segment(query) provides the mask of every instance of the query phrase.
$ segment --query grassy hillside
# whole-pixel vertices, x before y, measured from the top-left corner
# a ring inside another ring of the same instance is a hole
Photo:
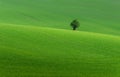
[[[79,19],[81,23],[81,26],[80,30],[85,31],[96,32],[110,34],[120,35],[120,24],[119,19],[120,21],[120,1],[118,0],[0,0],[0,10],[1,8],[0,17],[0,23],[14,24],[29,25],[34,25],[39,26],[50,27],[59,28],[70,29],[69,24],[73,19]]]
[[[120,77],[120,25],[120,21],[119,23],[120,17],[120,0],[0,0],[0,77]],[[72,31],[69,25],[72,20],[77,18],[81,24],[80,31]]]
[[[38,27],[28,26],[4,25],[0,25],[0,77],[120,77],[120,48],[120,37],[118,36],[107,35],[95,33],[73,31],[58,29],[46,28]]]

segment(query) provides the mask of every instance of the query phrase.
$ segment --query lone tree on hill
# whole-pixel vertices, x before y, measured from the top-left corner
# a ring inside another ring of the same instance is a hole
[[[75,20],[72,21],[70,25],[72,26],[73,30],[76,30],[80,25],[79,21],[75,19]]]

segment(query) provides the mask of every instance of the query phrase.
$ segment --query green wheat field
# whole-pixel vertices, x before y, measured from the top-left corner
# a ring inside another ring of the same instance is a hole
[[[0,0],[0,77],[120,77],[120,0]],[[75,19],[78,19],[80,23],[80,27],[75,31],[73,31],[70,25],[71,21]]]

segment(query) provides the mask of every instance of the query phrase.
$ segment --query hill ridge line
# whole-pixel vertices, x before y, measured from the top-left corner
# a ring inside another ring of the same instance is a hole
[[[46,27],[36,26],[28,25],[24,25],[10,24],[0,23],[0,26],[4,25],[7,26],[20,27],[29,28],[40,29],[44,29],[57,30],[69,31],[73,31],[72,30],[62,29],[54,28]],[[103,36],[109,36],[113,37],[120,38],[120,36],[116,35],[108,34],[99,33],[86,31],[77,31],[75,32],[85,33],[89,33],[95,35],[97,34]]]

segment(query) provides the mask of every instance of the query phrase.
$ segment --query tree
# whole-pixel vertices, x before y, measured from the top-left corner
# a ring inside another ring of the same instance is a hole
[[[72,26],[73,30],[76,30],[80,25],[79,21],[75,19],[75,20],[72,21],[70,25]]]

